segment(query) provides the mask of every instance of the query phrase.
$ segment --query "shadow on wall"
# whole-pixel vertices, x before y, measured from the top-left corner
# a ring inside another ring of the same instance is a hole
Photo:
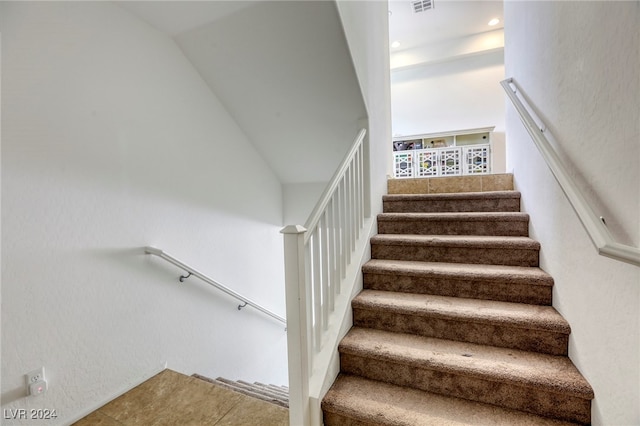
[[[228,17],[177,35],[175,40],[206,82],[240,126],[283,184],[328,181],[353,142],[359,130],[358,121],[367,115],[360,88],[335,2],[321,1],[264,1],[239,11]]]

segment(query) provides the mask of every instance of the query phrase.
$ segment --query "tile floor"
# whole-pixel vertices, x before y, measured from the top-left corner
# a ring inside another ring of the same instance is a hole
[[[209,426],[240,426],[249,425],[271,426],[288,425],[288,409],[241,394],[202,380],[184,375],[171,370],[165,370],[159,374],[100,408],[74,424],[74,426],[168,426],[178,425]]]
[[[428,178],[388,179],[388,194],[421,194],[440,193],[463,192],[478,192],[502,190],[513,190],[513,174],[495,174],[491,175],[459,176]]]

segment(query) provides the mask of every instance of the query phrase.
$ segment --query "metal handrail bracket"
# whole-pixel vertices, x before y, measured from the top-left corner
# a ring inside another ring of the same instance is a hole
[[[185,271],[189,275],[180,278],[186,278],[191,275],[196,277],[210,285],[244,303],[238,307],[239,311],[243,307],[248,305],[261,312],[273,318],[282,323],[286,326],[286,319],[276,314],[247,298],[239,294],[202,273],[172,256],[160,249],[149,246],[145,248],[145,254],[155,255]]]
[[[596,214],[569,173],[567,168],[544,134],[546,126],[540,126],[534,119],[525,105],[526,100],[517,94],[521,90],[512,77],[500,82],[517,112],[523,124],[570,203],[599,254],[617,260],[638,266],[640,266],[640,248],[622,244],[616,241],[600,216]]]

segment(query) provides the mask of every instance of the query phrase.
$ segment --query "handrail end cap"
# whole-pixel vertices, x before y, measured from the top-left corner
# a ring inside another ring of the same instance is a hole
[[[146,254],[158,255],[158,256],[163,254],[163,252],[162,250],[151,246],[148,246],[144,249]]]

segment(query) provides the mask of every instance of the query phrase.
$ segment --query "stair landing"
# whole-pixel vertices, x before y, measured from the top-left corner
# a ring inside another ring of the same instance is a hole
[[[424,178],[394,179],[388,179],[388,194],[426,194],[449,193],[472,192],[503,191],[513,190],[513,174],[490,174],[485,175],[446,177]]]
[[[167,369],[107,404],[75,423],[74,426],[124,426],[143,425],[170,426],[181,425],[224,426],[259,425],[289,426],[288,409],[233,391],[212,383]]]

